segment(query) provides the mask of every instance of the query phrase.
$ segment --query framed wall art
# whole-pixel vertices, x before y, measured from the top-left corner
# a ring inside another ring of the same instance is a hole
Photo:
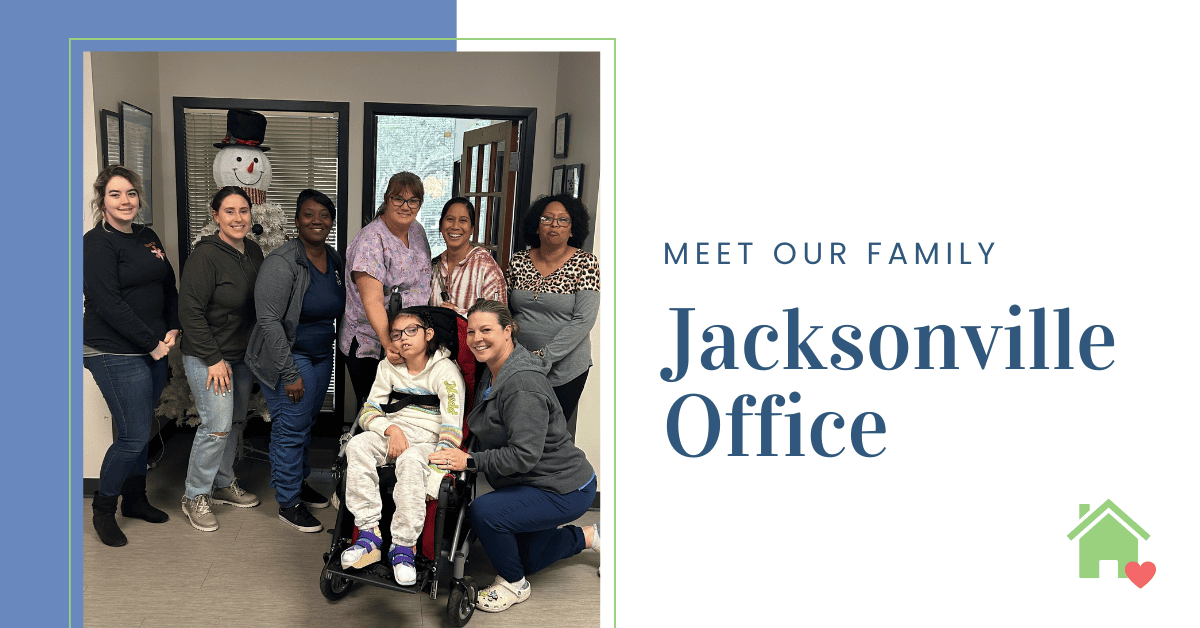
[[[568,165],[564,167],[564,177],[562,193],[570,195],[577,199],[582,197],[582,189],[584,178],[584,164],[578,164]]]
[[[122,163],[121,122],[120,116],[115,112],[101,109],[100,114],[100,127],[101,147],[102,167]]]
[[[142,178],[145,195],[141,200],[141,217],[145,224],[152,225],[152,209],[150,203],[152,197],[152,123],[153,117],[152,113],[126,102],[120,102],[121,131],[121,153],[122,165],[137,173]]]
[[[564,174],[566,166],[560,166],[553,167],[552,172],[551,195],[557,195],[563,193]]]
[[[570,123],[570,113],[563,113],[555,117],[554,152],[553,156],[556,158],[566,158],[568,155]]]

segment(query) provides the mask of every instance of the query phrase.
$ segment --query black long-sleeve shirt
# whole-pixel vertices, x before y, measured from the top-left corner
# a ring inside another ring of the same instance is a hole
[[[175,274],[156,233],[145,225],[134,225],[132,233],[120,232],[102,223],[86,233],[83,238],[83,286],[84,296],[83,339],[85,345],[102,353],[129,354],[144,354],[153,351],[169,330],[180,328]]]

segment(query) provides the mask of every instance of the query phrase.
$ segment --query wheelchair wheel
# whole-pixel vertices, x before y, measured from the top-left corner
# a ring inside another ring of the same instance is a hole
[[[329,601],[337,601],[344,597],[349,591],[353,583],[351,580],[337,575],[331,575],[328,570],[323,568],[320,575],[319,586],[321,594]]]
[[[476,598],[478,590],[473,578],[466,577],[460,582],[456,582],[450,595],[447,606],[447,615],[451,625],[458,627],[465,626],[472,616],[475,609]]]

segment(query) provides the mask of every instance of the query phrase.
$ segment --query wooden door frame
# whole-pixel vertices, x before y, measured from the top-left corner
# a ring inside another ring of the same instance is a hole
[[[516,250],[524,246],[524,240],[520,232],[521,222],[529,207],[532,190],[533,165],[537,111],[536,107],[512,107],[488,106],[412,104],[368,102],[364,104],[363,157],[363,200],[362,215],[364,222],[374,215],[377,208],[368,203],[373,197],[376,185],[376,116],[381,115],[394,115],[424,117],[479,119],[500,121],[507,120],[521,123],[522,134],[518,147],[518,174],[516,181],[513,208],[512,248]]]

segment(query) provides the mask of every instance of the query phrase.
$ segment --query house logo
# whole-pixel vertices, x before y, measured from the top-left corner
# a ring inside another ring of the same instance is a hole
[[[1131,518],[1110,500],[1106,501],[1093,511],[1088,504],[1079,504],[1080,523],[1068,534],[1068,539],[1074,541],[1078,538],[1079,566],[1079,578],[1100,578],[1100,560],[1114,560],[1123,568],[1118,569],[1119,578],[1127,578],[1141,589],[1155,575],[1155,563],[1149,562],[1138,564],[1139,540],[1148,540],[1150,535]]]

